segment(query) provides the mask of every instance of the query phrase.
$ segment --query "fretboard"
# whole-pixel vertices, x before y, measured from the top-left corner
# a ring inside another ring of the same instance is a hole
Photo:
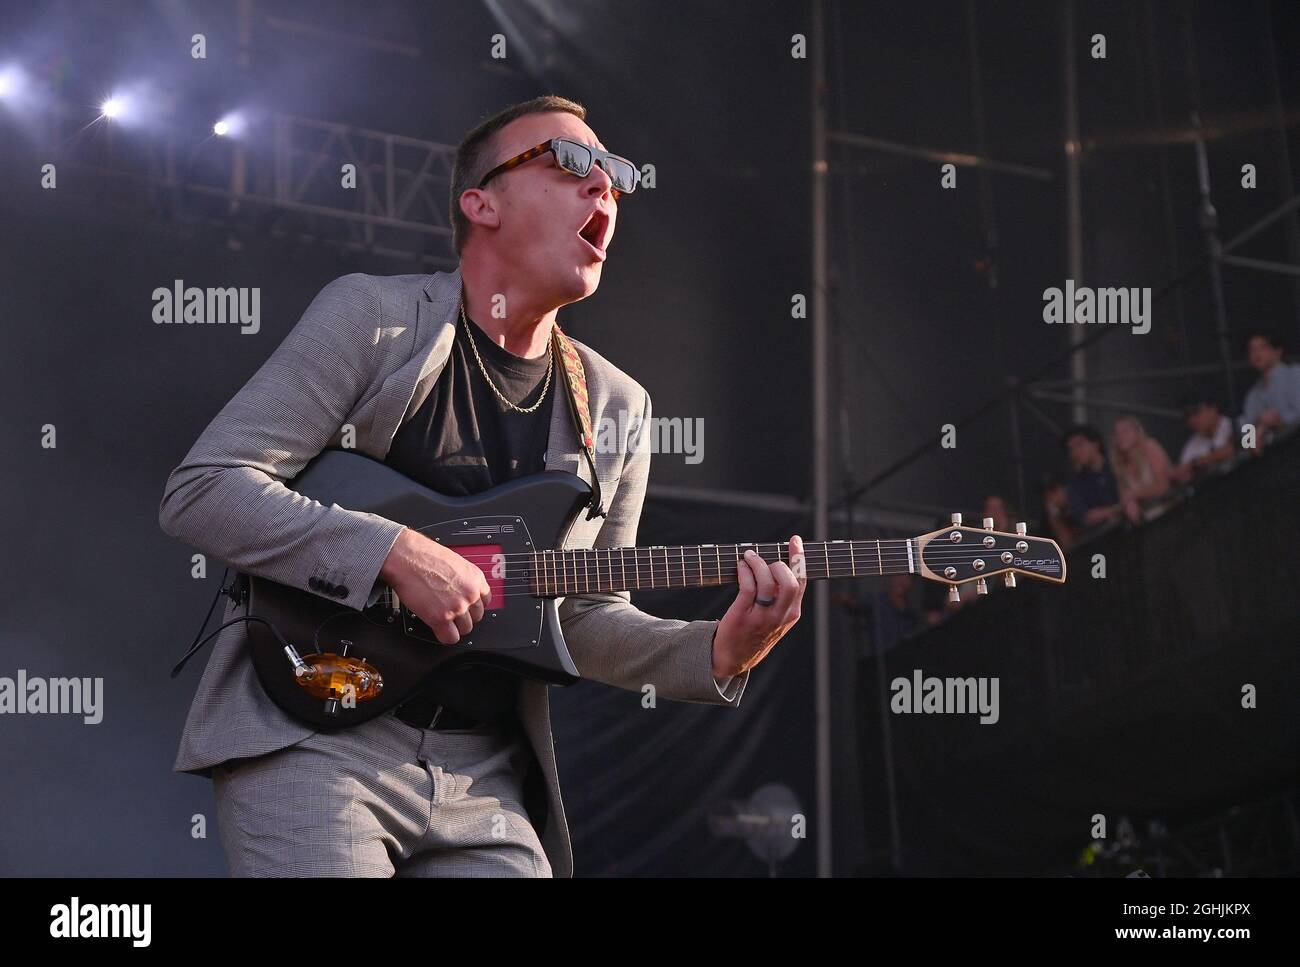
[[[533,593],[541,597],[556,597],[602,591],[645,590],[713,586],[738,583],[738,561],[751,549],[769,564],[781,561],[790,564],[788,542],[716,544],[543,551],[531,554],[533,571],[530,581]],[[915,572],[919,562],[912,539],[804,542],[804,571],[808,580]]]

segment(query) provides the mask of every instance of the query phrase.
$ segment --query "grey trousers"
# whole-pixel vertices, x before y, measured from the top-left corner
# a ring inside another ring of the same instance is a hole
[[[249,759],[232,760],[214,768],[213,777],[219,833],[233,876],[417,876],[550,877],[553,872],[523,804],[523,780],[532,761],[532,750],[522,732],[487,729],[437,731],[412,727],[389,714],[336,734],[316,733],[287,748]]]

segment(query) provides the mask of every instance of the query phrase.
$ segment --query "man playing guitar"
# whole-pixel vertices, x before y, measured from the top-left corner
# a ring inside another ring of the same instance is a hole
[[[430,276],[344,276],[325,287],[275,353],[215,418],[168,480],[159,519],[165,532],[241,570],[360,610],[386,585],[450,649],[468,635],[492,605],[488,579],[476,564],[419,532],[378,515],[310,500],[284,485],[326,447],[350,446],[444,495],[468,495],[544,469],[582,470],[581,443],[568,416],[552,333],[559,309],[595,293],[623,195],[635,190],[640,174],[628,160],[607,153],[576,103],[549,95],[508,108],[475,127],[458,148],[452,181],[451,218],[459,269]],[[449,675],[387,714],[340,732],[317,732],[287,715],[266,697],[249,665],[247,623],[223,630],[191,706],[175,769],[213,778],[222,843],[234,875],[572,875],[572,857],[555,768],[546,686],[490,668]],[[798,536],[789,543],[792,566],[747,552],[738,564],[739,594],[719,622],[657,619],[633,607],[625,590],[565,597],[559,617],[581,676],[635,691],[651,683],[661,698],[737,706],[751,670],[798,620],[805,586]],[[649,450],[625,440],[619,453],[604,453],[592,464],[607,515],[579,518],[565,547],[634,546],[649,470]],[[585,371],[592,424],[648,425],[651,399],[639,384],[584,344],[573,342]]]

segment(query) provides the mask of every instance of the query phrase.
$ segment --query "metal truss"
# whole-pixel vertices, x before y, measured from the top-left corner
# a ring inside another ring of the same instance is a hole
[[[102,120],[88,124],[65,104],[47,105],[37,137],[37,151],[80,177],[60,179],[60,186],[128,217],[148,216],[157,222],[201,222],[234,228],[252,216],[260,233],[312,243],[321,243],[414,265],[447,268],[455,267],[447,202],[456,147],[397,134],[285,114],[269,114],[257,120],[239,137],[197,139],[172,125],[130,130]]]

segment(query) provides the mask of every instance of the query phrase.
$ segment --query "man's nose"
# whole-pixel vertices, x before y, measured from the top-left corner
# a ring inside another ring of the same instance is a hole
[[[612,191],[613,183],[609,175],[599,163],[593,163],[585,181],[585,188],[588,193],[598,197]]]

